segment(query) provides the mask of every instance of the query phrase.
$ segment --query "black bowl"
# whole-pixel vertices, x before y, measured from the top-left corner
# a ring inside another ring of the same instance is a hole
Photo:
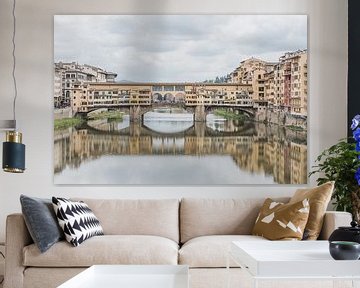
[[[340,241],[331,241],[329,246],[329,250],[332,257],[336,260],[358,260],[360,256],[360,244],[356,242]]]

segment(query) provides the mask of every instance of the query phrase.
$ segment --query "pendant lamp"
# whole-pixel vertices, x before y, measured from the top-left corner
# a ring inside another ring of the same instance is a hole
[[[23,173],[25,169],[25,146],[22,142],[22,133],[17,131],[16,120],[16,108],[17,90],[17,86],[15,74],[16,62],[15,51],[16,19],[15,11],[16,5],[16,0],[13,0],[12,14],[13,18],[12,52],[13,64],[12,75],[14,88],[13,109],[13,120],[6,120],[0,121],[0,130],[7,130],[6,135],[6,139],[3,143],[3,156],[2,167],[5,172],[16,173]]]

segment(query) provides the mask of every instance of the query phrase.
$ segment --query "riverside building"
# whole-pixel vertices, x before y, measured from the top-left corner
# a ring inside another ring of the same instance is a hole
[[[115,82],[117,74],[105,71],[104,69],[88,65],[81,65],[75,62],[67,63],[59,62],[54,64],[54,104],[55,108],[71,107],[73,114],[80,112],[85,113],[98,108],[120,108],[124,106],[149,106],[160,102],[170,104],[182,103],[186,106],[210,105],[215,106],[241,106],[255,107],[259,109],[271,109],[275,111],[281,110],[296,116],[307,117],[307,50],[299,50],[286,53],[280,57],[278,62],[268,62],[255,58],[250,58],[243,61],[230,75],[227,83],[205,83],[201,82],[187,83],[151,83]]]

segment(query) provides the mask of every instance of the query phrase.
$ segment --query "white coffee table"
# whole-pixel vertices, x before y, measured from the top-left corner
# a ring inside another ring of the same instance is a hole
[[[116,288],[120,287],[123,288],[189,288],[188,266],[182,265],[94,265],[57,287],[60,288]]]
[[[240,267],[247,271],[252,280],[253,287],[258,287],[260,280],[324,280],[335,280],[334,283],[340,280],[349,280],[352,287],[360,287],[360,260],[355,260],[337,261],[332,258],[329,252],[329,245],[328,241],[282,241],[246,242],[239,241],[232,242],[229,255]]]

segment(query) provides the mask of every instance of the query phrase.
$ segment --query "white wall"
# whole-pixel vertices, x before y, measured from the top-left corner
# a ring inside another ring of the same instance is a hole
[[[32,0],[17,0],[17,75],[19,95],[18,100],[18,126],[23,133],[27,151],[27,171],[22,176],[0,172],[0,242],[5,240],[5,220],[7,214],[20,211],[19,198],[20,193],[41,197],[60,196],[83,196],[95,198],[130,198],[209,197],[249,197],[282,196],[291,195],[297,187],[289,185],[257,186],[168,187],[94,186],[53,186],[53,139],[52,112],[53,18],[53,14],[178,14],[196,13],[205,14],[308,14],[309,28],[310,105],[309,134],[309,164],[313,165],[313,160],[321,150],[346,135],[346,98],[347,46],[347,1],[331,0],[200,0],[70,0],[53,1]],[[11,119],[11,104],[13,92],[11,76],[11,33],[12,29],[11,0],[1,0],[0,8],[0,119]],[[0,138],[4,140],[4,134],[0,133]],[[312,178],[311,185],[315,184]]]

